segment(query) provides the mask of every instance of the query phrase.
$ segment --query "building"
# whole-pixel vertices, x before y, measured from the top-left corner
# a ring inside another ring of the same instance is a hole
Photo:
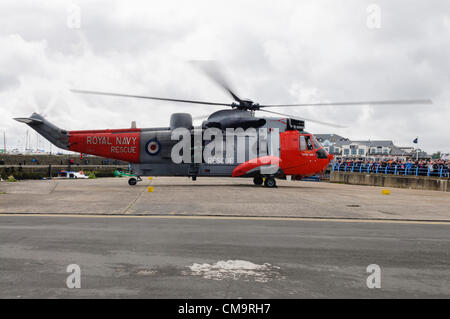
[[[318,140],[329,153],[334,155],[336,159],[349,158],[356,158],[366,160],[379,160],[394,157],[402,160],[415,159],[417,155],[417,150],[413,147],[398,147],[390,140],[385,140],[351,141],[350,139],[334,134],[318,134],[315,135]],[[418,151],[419,159],[426,159],[430,158],[428,154],[420,150]]]
[[[341,143],[344,143],[350,141],[349,139],[336,134],[316,134],[314,135],[317,139],[323,146],[326,151],[330,154],[337,155],[341,155],[342,151]]]

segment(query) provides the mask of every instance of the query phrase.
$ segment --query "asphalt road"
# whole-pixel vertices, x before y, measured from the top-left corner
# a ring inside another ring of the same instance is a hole
[[[101,216],[18,216],[0,215],[0,298],[25,298],[29,297],[58,298],[99,297],[178,298],[316,298],[328,297],[345,298],[450,297],[450,224],[445,222],[426,223],[381,221],[377,222],[349,222],[325,220],[310,221],[289,219],[199,217]],[[81,272],[81,288],[67,289],[66,280],[70,273],[66,272],[68,264],[79,264]],[[381,288],[368,289],[366,282],[369,273],[365,271],[369,264],[378,264],[381,270]]]

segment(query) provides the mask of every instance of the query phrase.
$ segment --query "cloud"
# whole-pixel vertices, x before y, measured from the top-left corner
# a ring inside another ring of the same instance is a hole
[[[26,116],[35,111],[45,112],[50,120],[67,129],[110,128],[128,127],[134,119],[140,127],[167,126],[171,112],[191,112],[194,116],[216,111],[217,107],[196,106],[108,97],[81,96],[68,92],[71,87],[179,98],[191,98],[223,102],[230,101],[228,96],[185,62],[198,59],[216,59],[226,66],[227,74],[240,94],[262,103],[280,103],[425,98],[432,98],[435,105],[388,107],[308,107],[277,110],[285,113],[348,125],[347,129],[334,129],[307,122],[307,130],[316,133],[332,132],[355,139],[392,139],[398,145],[410,145],[416,136],[420,136],[421,146],[428,151],[450,151],[447,135],[447,120],[450,114],[450,58],[450,19],[446,0],[434,1],[432,6],[422,1],[377,1],[381,11],[381,29],[369,29],[366,24],[368,14],[367,7],[372,1],[347,1],[344,5],[335,1],[211,1],[182,2],[178,1],[75,1],[69,4],[58,1],[18,1],[4,0],[0,5],[0,128],[7,131],[9,145],[23,144],[26,128],[11,119],[15,116]],[[67,21],[74,5],[80,8],[80,28],[68,28]]]

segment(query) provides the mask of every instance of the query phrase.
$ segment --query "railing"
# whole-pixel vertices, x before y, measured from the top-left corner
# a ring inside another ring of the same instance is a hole
[[[440,166],[440,167],[431,169],[431,168],[427,166],[405,165],[394,165],[376,164],[346,163],[337,163],[337,162],[332,165],[332,171],[354,172],[359,173],[391,174],[393,175],[416,176],[431,176],[443,178],[450,178],[450,170],[448,166]]]

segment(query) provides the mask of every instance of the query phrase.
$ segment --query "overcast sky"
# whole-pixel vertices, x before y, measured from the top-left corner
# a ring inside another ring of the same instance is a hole
[[[137,120],[138,127],[167,126],[172,112],[189,112],[196,116],[212,112],[220,108],[109,97],[83,96],[70,93],[68,88],[78,88],[177,98],[191,98],[208,101],[231,102],[229,96],[186,62],[192,60],[218,60],[225,68],[226,74],[239,94],[262,103],[288,103],[429,98],[433,100],[434,105],[414,106],[310,107],[272,110],[349,126],[343,130],[307,122],[307,130],[313,133],[335,133],[354,139],[388,139],[400,146],[411,146],[414,138],[419,135],[419,146],[429,152],[450,150],[449,118],[450,114],[450,6],[449,0],[421,1],[344,1],[260,1],[180,1],[47,1],[1,0],[0,8],[0,131],[6,130],[8,146],[24,145],[27,126],[14,121],[13,117],[28,116],[35,111],[45,114],[49,120],[66,129],[120,128],[129,127],[132,120]]]

